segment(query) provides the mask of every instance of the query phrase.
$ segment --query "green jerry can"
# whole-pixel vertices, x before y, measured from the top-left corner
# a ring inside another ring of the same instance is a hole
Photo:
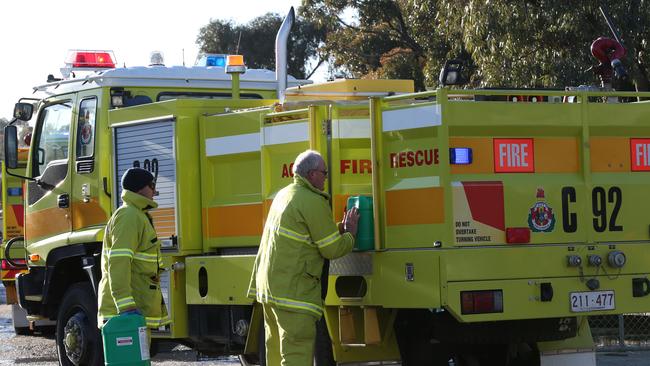
[[[359,211],[360,215],[355,243],[354,250],[359,251],[365,251],[374,249],[374,229],[373,206],[372,197],[366,196],[349,196],[347,203],[347,210],[356,207]]]
[[[106,366],[128,365],[150,365],[149,343],[145,319],[142,315],[134,314],[116,316],[108,320],[102,329],[102,334],[105,363]]]

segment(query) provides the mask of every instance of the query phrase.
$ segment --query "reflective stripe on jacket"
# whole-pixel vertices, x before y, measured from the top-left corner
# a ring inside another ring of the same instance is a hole
[[[293,183],[279,191],[273,201],[266,221],[260,246],[254,265],[248,292],[248,296],[262,303],[271,303],[288,310],[311,314],[318,317],[322,316],[323,308],[320,284],[324,258],[331,259],[340,257],[350,252],[354,243],[354,237],[349,233],[340,234],[337,225],[333,221],[332,214],[329,204],[329,195],[315,188],[303,178],[296,175]]]
[[[136,307],[146,319],[147,326],[151,328],[157,328],[170,322],[163,300],[159,280],[159,273],[161,266],[160,243],[147,211],[158,206],[155,202],[141,195],[124,189],[122,195],[123,204],[113,214],[107,225],[103,242],[102,265],[102,276],[99,286],[99,303],[98,326],[101,327],[105,321],[127,309]]]

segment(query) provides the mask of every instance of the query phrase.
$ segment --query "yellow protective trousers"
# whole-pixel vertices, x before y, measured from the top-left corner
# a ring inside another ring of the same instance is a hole
[[[263,304],[265,331],[266,359],[267,366],[308,366],[313,365],[313,359],[316,331],[316,324],[318,320],[315,316],[299,312],[288,311],[267,303]]]

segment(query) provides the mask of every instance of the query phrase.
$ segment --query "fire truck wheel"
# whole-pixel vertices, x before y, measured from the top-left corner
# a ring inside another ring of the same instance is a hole
[[[70,286],[64,296],[59,308],[57,320],[56,336],[57,352],[60,365],[67,366],[96,366],[103,365],[103,352],[100,332],[97,326],[97,303],[91,286],[87,283],[78,283]]]

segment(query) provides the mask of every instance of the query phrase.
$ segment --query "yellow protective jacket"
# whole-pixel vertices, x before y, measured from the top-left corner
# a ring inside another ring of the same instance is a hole
[[[136,307],[146,319],[146,323],[149,328],[157,328],[170,322],[162,296],[159,280],[159,275],[161,268],[160,242],[157,237],[147,210],[157,207],[155,202],[141,195],[124,189],[122,195],[123,204],[115,212],[107,224],[103,242],[102,263],[102,275],[98,291],[99,304],[98,325],[101,329],[103,322],[129,308]]]
[[[340,257],[350,252],[354,243],[354,237],[349,233],[340,234],[337,226],[333,221],[332,214],[329,204],[329,195],[315,188],[303,178],[296,175],[293,183],[279,191],[273,201],[265,225],[258,253],[255,262],[247,295],[261,303],[270,303],[287,310],[305,313],[320,317],[323,311],[320,282],[324,258],[331,259]]]

